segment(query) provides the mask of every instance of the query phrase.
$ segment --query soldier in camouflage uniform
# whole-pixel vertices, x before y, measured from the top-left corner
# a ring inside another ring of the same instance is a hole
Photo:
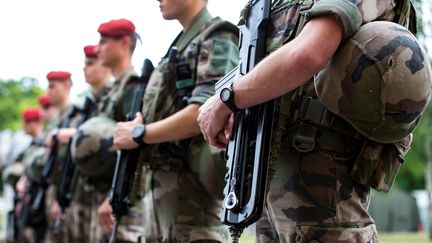
[[[97,30],[101,36],[97,49],[97,53],[103,65],[110,70],[115,79],[109,92],[101,98],[98,104],[97,116],[84,123],[74,140],[72,154],[81,172],[87,176],[97,191],[93,196],[93,214],[97,213],[98,222],[100,227],[96,227],[95,233],[92,237],[92,242],[106,242],[110,235],[113,225],[112,209],[107,198],[110,187],[115,163],[116,151],[112,143],[112,133],[116,121],[125,121],[134,89],[134,87],[129,80],[135,80],[138,76],[133,69],[131,60],[135,48],[138,35],[135,31],[135,25],[127,19],[120,19],[102,23]],[[142,231],[143,217],[138,203],[137,207],[133,207],[129,210],[129,214],[123,217],[118,228],[117,242],[135,242]],[[99,206],[96,212],[95,206]]]
[[[272,22],[267,34],[267,56],[252,71],[234,82],[231,91],[234,95],[233,102],[226,104],[216,95],[201,107],[199,118],[200,127],[206,139],[217,146],[224,147],[232,136],[233,110],[244,109],[278,97],[270,156],[273,173],[270,189],[267,195],[266,213],[257,224],[257,241],[263,242],[377,242],[377,232],[373,220],[366,211],[370,197],[370,188],[388,192],[410,144],[413,131],[430,98],[431,90],[431,71],[427,56],[411,33],[404,26],[414,30],[415,20],[408,0],[396,1],[391,0],[319,1],[276,0],[272,2],[271,17]]]
[[[152,74],[145,92],[143,112],[145,120],[140,113],[135,120],[127,123],[118,123],[114,135],[116,146],[122,149],[130,149],[144,144],[140,161],[144,166],[143,177],[147,180],[141,187],[146,189],[145,214],[149,219],[148,224],[144,225],[145,233],[141,238],[141,242],[227,242],[227,228],[221,224],[218,218],[220,207],[224,176],[226,172],[225,165],[218,150],[206,143],[200,135],[198,125],[196,121],[198,109],[214,92],[214,83],[238,64],[238,29],[230,23],[211,16],[206,7],[208,1],[202,0],[183,1],[161,0],[160,7],[163,17],[168,20],[177,19],[184,28],[172,44],[166,55]],[[136,131],[132,138],[132,130]]]
[[[21,224],[20,219],[24,210],[28,209],[30,198],[33,192],[29,191],[28,185],[30,182],[37,183],[41,180],[37,173],[31,173],[36,169],[32,169],[40,164],[46,149],[43,142],[43,126],[41,112],[40,108],[29,108],[23,111],[22,116],[24,123],[24,132],[32,137],[32,141],[30,145],[23,153],[20,157],[20,159],[10,166],[15,173],[10,173],[6,172],[4,176],[9,180],[7,180],[15,189],[18,200],[15,206],[15,220],[18,227],[14,230],[18,230],[19,240],[23,242],[43,242],[46,224],[46,218],[44,214],[35,215],[31,214],[24,226]],[[18,164],[19,166],[19,174],[18,171]]]
[[[48,188],[46,194],[46,202],[49,218],[49,226],[47,232],[47,242],[62,242],[67,241],[68,234],[65,234],[67,221],[66,216],[61,212],[60,207],[55,198],[56,196],[56,186],[58,183],[62,165],[67,148],[70,139],[76,131],[74,127],[78,117],[72,118],[69,117],[73,107],[71,104],[69,95],[72,84],[71,75],[69,72],[61,71],[52,71],[47,74],[48,86],[48,94],[51,104],[59,110],[58,116],[55,123],[47,136],[46,142],[50,148],[53,143],[52,138],[55,137],[59,145],[57,158],[52,173],[52,183]],[[63,224],[59,232],[54,234],[52,230],[55,222],[60,219],[62,219]],[[61,128],[65,123],[69,123],[69,126]]]
[[[69,221],[67,225],[68,229],[68,233],[71,242],[87,242],[91,243],[96,242],[96,233],[101,231],[98,227],[96,216],[94,214],[95,210],[101,202],[96,199],[98,191],[94,184],[89,177],[89,176],[79,171],[77,177],[76,185],[73,188],[71,204],[67,212]],[[93,45],[89,45],[84,47],[85,60],[84,65],[84,72],[85,80],[91,87],[91,94],[85,99],[89,99],[90,104],[85,112],[89,112],[86,115],[88,119],[97,115],[97,106],[101,98],[102,97],[107,94],[110,89],[110,70],[106,67],[102,65],[101,59],[98,58],[96,50],[97,46]]]

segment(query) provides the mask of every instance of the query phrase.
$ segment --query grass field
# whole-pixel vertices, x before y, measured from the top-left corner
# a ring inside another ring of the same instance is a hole
[[[414,233],[380,233],[379,243],[427,243],[432,242],[425,233],[418,233],[420,234]],[[255,239],[254,235],[249,233],[244,233],[240,239],[240,243],[254,243]]]

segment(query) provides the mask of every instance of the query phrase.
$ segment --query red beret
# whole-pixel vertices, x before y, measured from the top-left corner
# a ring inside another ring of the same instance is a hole
[[[101,36],[114,37],[120,37],[124,36],[129,35],[135,32],[135,28],[134,24],[130,21],[126,19],[121,19],[117,20],[112,20],[108,22],[104,23],[103,23],[99,26],[98,31],[101,35]]]
[[[43,94],[45,95],[41,95],[38,99],[38,103],[39,101],[40,106],[45,107],[49,107],[51,104],[49,96],[47,94]]]
[[[52,71],[47,74],[47,78],[49,81],[54,80],[64,80],[69,79],[71,78],[71,74],[69,72],[61,71]]]
[[[84,52],[86,57],[96,58],[97,56],[96,47],[98,46],[93,45],[89,45],[84,47]]]
[[[39,108],[26,108],[22,113],[22,117],[25,122],[34,121],[39,121],[41,118],[41,112]]]

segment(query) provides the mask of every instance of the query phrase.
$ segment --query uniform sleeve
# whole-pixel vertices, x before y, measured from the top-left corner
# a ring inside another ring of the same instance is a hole
[[[238,46],[238,39],[234,34],[226,32],[221,32],[211,36],[211,37],[203,42],[201,46],[197,61],[196,76],[196,83],[191,96],[188,100],[188,104],[196,103],[198,104],[202,104],[215,93],[214,87],[215,83],[234,68],[237,66],[239,57]]]
[[[312,8],[306,13],[306,21],[318,16],[333,15],[341,25],[343,33],[343,40],[345,40],[351,36],[362,24],[376,20],[389,20],[391,21],[394,16],[394,12],[393,10],[395,6],[394,1],[390,0],[384,0],[380,1],[372,0],[321,0],[314,4]]]

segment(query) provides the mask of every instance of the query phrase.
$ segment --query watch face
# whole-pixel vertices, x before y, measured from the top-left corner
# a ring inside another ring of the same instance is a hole
[[[141,124],[142,125],[139,125],[133,128],[132,132],[132,136],[135,138],[137,138],[141,137],[144,131],[145,127],[145,126]]]
[[[220,97],[223,102],[228,101],[231,95],[231,93],[230,89],[226,88],[222,89],[222,90],[220,94]]]

